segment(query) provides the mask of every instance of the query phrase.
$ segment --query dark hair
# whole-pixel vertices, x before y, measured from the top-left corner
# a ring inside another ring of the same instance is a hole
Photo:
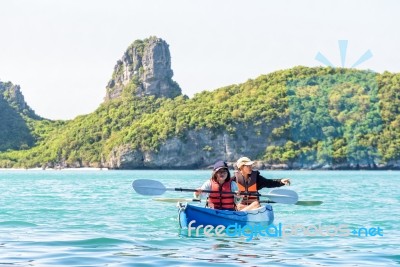
[[[228,168],[223,168],[226,169],[227,173],[227,179],[226,177],[225,182],[227,182],[231,180],[231,177],[230,172]],[[217,182],[217,176],[216,178],[217,171],[213,171],[211,179]]]

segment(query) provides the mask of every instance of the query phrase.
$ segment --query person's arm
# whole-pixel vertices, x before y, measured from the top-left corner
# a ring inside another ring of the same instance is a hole
[[[234,195],[234,201],[236,205],[237,205],[242,202],[243,196],[244,195],[236,195],[238,194]],[[236,182],[234,181],[232,181],[231,184],[231,188],[232,192],[239,192],[239,189]]]
[[[269,188],[280,187],[286,185],[290,185],[290,180],[286,178],[282,179],[268,179],[260,175],[259,171],[256,172],[258,172],[257,183],[257,189],[259,190],[263,188]]]
[[[210,180],[207,180],[207,181],[203,183],[203,185],[199,188],[198,188],[196,192],[193,193],[194,198],[199,199],[201,199],[203,197],[207,197],[208,195],[208,193],[202,193],[203,190],[211,190],[211,184]]]

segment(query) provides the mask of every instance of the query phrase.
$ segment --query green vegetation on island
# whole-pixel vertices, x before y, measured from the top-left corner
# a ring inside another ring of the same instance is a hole
[[[90,114],[81,116],[69,121],[59,121],[39,120],[22,116],[16,118],[15,109],[9,109],[0,96],[1,120],[9,120],[8,126],[15,130],[4,133],[4,126],[0,131],[2,139],[0,146],[0,167],[40,167],[61,164],[68,166],[104,166],[115,147],[125,146],[132,150],[149,151],[157,151],[168,140],[175,137],[184,140],[189,132],[206,129],[217,135],[224,133],[233,135],[245,125],[250,128],[259,125],[267,125],[271,133],[258,132],[258,136],[265,136],[265,150],[263,154],[258,155],[258,159],[271,164],[283,163],[295,167],[301,164],[335,165],[346,164],[384,164],[400,160],[400,75],[386,72],[382,74],[373,72],[339,68],[319,68],[296,67],[260,76],[241,84],[228,86],[212,91],[203,91],[190,99],[182,95],[172,99],[149,96],[138,97],[132,94],[125,94],[116,99],[112,99],[101,104],[97,110]],[[210,147],[204,149],[220,149]]]

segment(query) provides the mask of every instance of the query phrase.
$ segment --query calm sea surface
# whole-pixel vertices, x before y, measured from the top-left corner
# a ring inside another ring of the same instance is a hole
[[[390,171],[262,171],[263,175],[269,178],[291,177],[293,186],[287,187],[297,192],[301,200],[323,200],[322,206],[307,207],[294,205],[273,204],[275,215],[275,225],[301,224],[308,227],[330,227],[332,233],[341,224],[352,230],[379,228],[383,235],[365,236],[365,231],[347,236],[304,236],[300,231],[297,235],[286,237],[256,237],[249,241],[244,237],[189,237],[181,233],[177,220],[176,204],[153,201],[152,197],[139,195],[131,189],[132,180],[141,178],[158,180],[168,187],[197,188],[209,177],[211,171],[6,171],[2,170],[0,176],[0,266],[203,266],[208,265],[231,266],[327,266],[335,265],[356,266],[391,266],[400,265],[400,172]],[[167,192],[161,197],[191,197],[191,193]],[[269,193],[264,188],[261,193]]]

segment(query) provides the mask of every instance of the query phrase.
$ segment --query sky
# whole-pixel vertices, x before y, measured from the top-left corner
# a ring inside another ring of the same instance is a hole
[[[40,116],[51,119],[70,119],[93,112],[104,100],[106,86],[111,77],[115,64],[134,40],[155,36],[162,38],[169,44],[174,75],[173,79],[180,85],[182,92],[190,97],[204,90],[212,90],[228,85],[241,83],[264,74],[301,65],[312,67],[325,65],[315,58],[318,53],[322,54],[336,67],[350,67],[368,50],[372,57],[358,65],[357,69],[370,69],[377,72],[400,72],[400,36],[398,28],[400,24],[400,1],[394,0],[232,0],[7,0],[0,0],[0,81],[19,85],[27,103]],[[345,61],[342,65],[339,40],[347,42]]]

